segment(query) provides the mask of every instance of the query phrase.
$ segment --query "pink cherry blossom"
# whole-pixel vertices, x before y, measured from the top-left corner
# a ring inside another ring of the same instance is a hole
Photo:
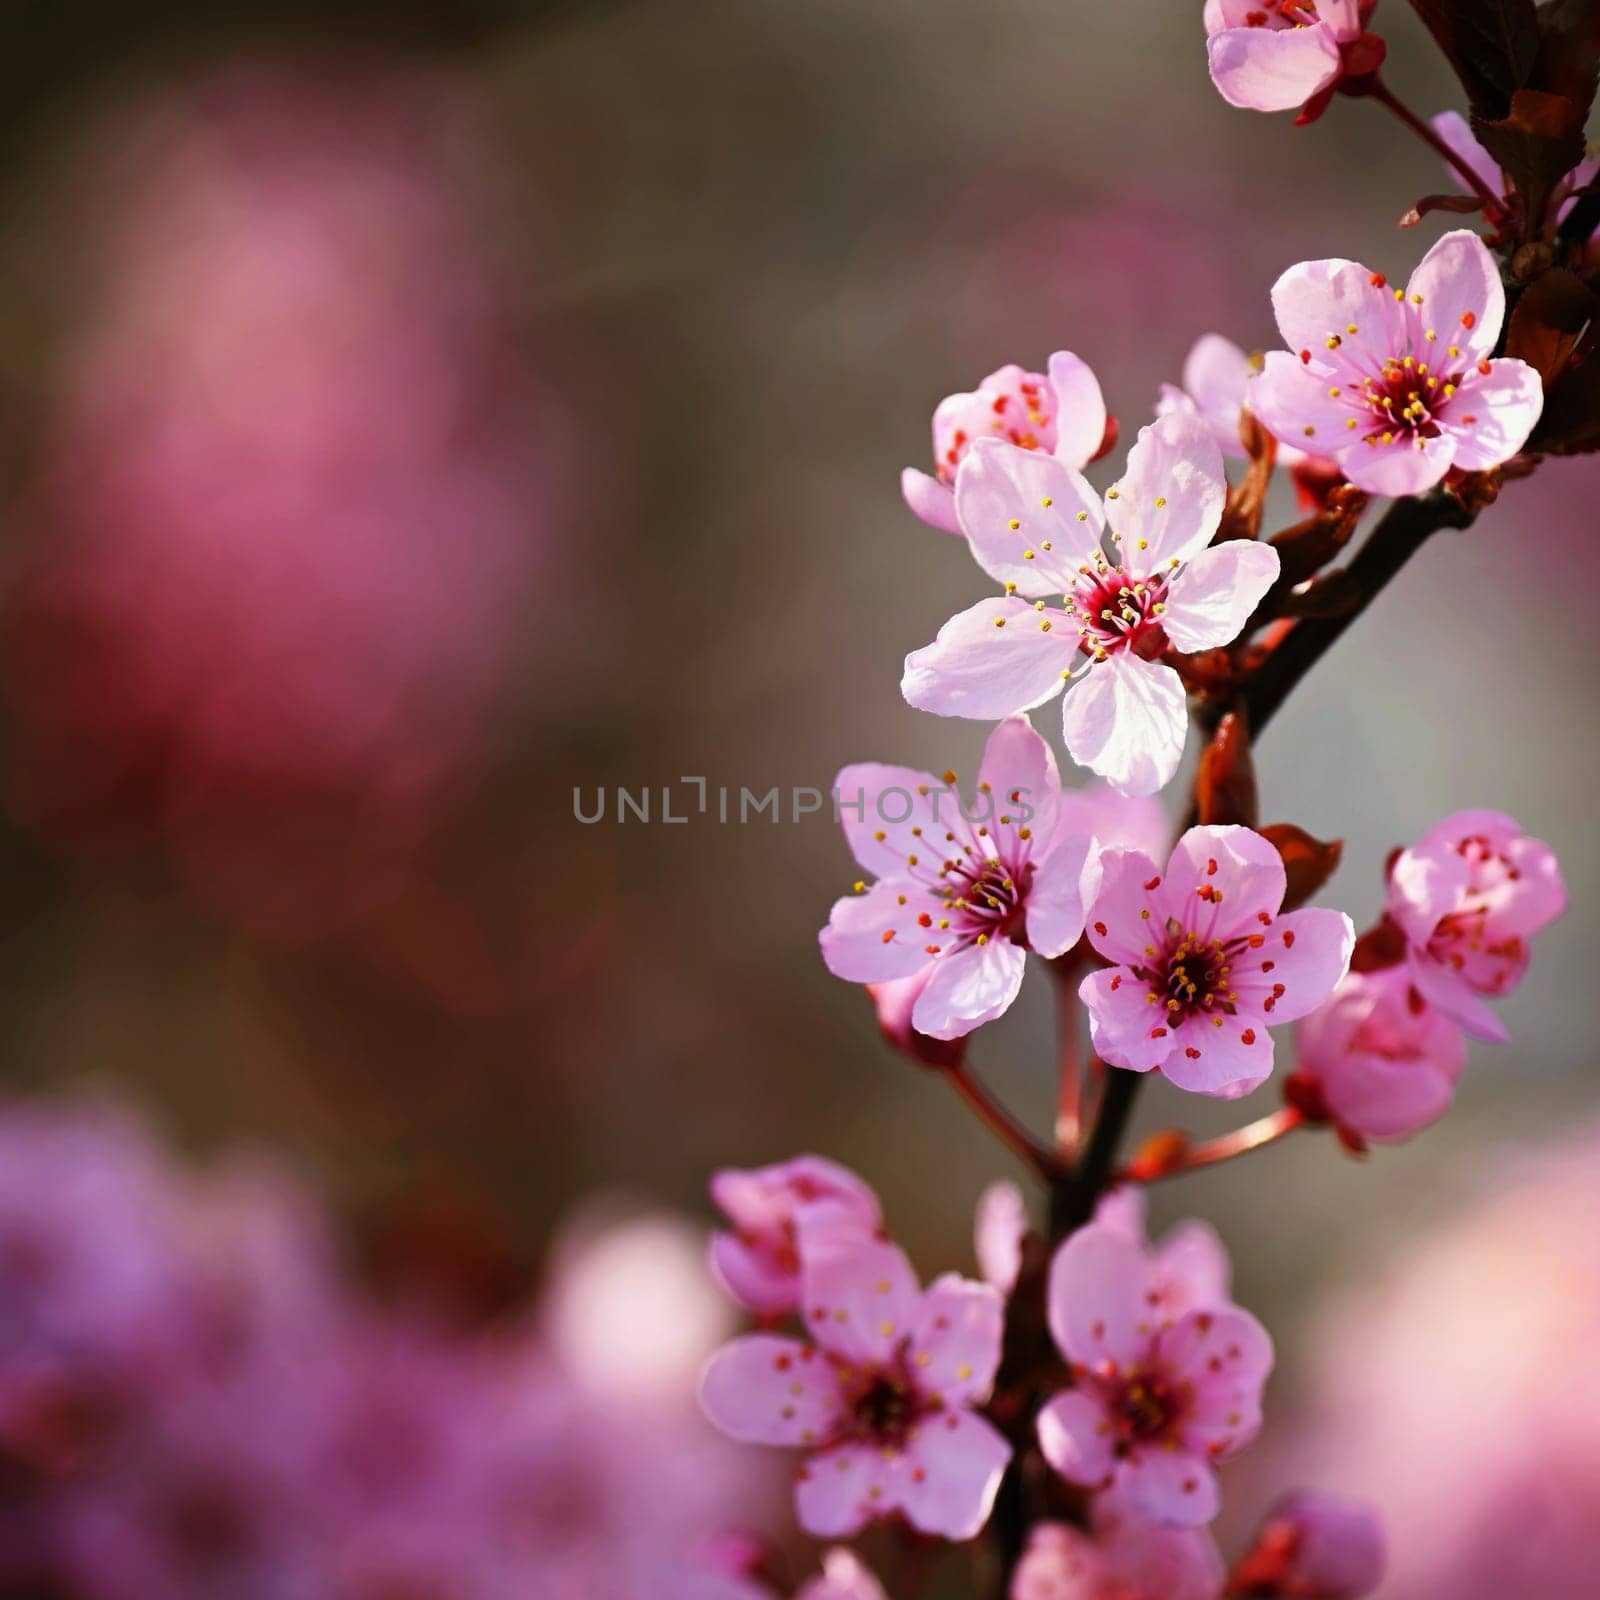
[[[1094,1504],[1092,1533],[1059,1523],[1037,1524],[1011,1581],[1010,1600],[1217,1600],[1226,1574],[1212,1534],[1204,1528],[1155,1525],[1132,1516],[1116,1504],[1115,1496],[1100,1496]]]
[[[1160,1271],[1147,1249],[1105,1224],[1091,1223],[1066,1241],[1051,1264],[1047,1313],[1053,1339],[1073,1370],[1074,1385],[1048,1403],[1037,1419],[1040,1445],[1049,1463],[1070,1482],[1091,1490],[1113,1486],[1130,1513],[1145,1519],[1183,1526],[1203,1525],[1217,1515],[1219,1496],[1213,1465],[1247,1445],[1260,1427],[1260,1396],[1273,1361],[1271,1338],[1252,1316],[1231,1304],[1168,1316],[1160,1308]]]
[[[1312,1085],[1330,1119],[1360,1139],[1399,1140],[1436,1121],[1450,1105],[1465,1056],[1460,1029],[1418,994],[1405,967],[1362,973],[1348,973],[1325,1004],[1298,1023],[1295,1036],[1299,1063],[1296,1078]]]
[[[1361,37],[1362,25],[1358,0],[1206,0],[1204,15],[1210,73],[1216,88],[1231,105],[1272,113],[1299,107],[1336,83],[1343,72],[1343,47]]]
[[[1506,194],[1506,180],[1497,160],[1485,149],[1472,132],[1469,124],[1458,112],[1446,111],[1431,118],[1432,129],[1479,179],[1492,194]],[[1573,168],[1555,187],[1556,221],[1562,221],[1576,203],[1575,193],[1593,182],[1600,173],[1600,156],[1590,156]],[[1447,163],[1446,170],[1457,185],[1462,186],[1457,170]]]
[[[800,1297],[799,1227],[803,1218],[837,1232],[871,1238],[879,1232],[883,1221],[877,1196],[863,1180],[844,1167],[812,1154],[756,1170],[724,1169],[714,1174],[709,1185],[712,1199],[734,1226],[712,1235],[711,1262],[716,1277],[731,1296],[749,1310],[765,1316],[781,1316],[798,1308]]]
[[[1376,1589],[1384,1570],[1383,1529],[1368,1506],[1331,1495],[1302,1492],[1287,1497],[1269,1512],[1258,1533],[1255,1545],[1235,1567],[1230,1592],[1276,1600],[1359,1600]]]
[[[975,1219],[975,1250],[982,1279],[1008,1297],[1015,1286],[1020,1271],[1023,1245],[1029,1226],[1026,1204],[1021,1189],[1011,1180],[1000,1180],[988,1186],[980,1196]]]
[[[991,733],[979,769],[978,792],[969,806],[953,792],[954,774],[944,779],[913,769],[867,764],[843,768],[834,785],[841,821],[858,865],[879,877],[836,902],[819,941],[828,970],[849,981],[876,984],[924,976],[911,1008],[910,1025],[932,1039],[953,1040],[1005,1012],[1022,985],[1026,948],[1050,959],[1070,949],[1083,932],[1084,875],[1092,842],[1086,835],[1065,831],[1058,815],[1060,784],[1053,753],[1025,718],[1013,716]]]
[[[1001,440],[1017,449],[1050,453],[1076,471],[1100,454],[1108,433],[1108,418],[1100,386],[1091,369],[1076,355],[1059,351],[1049,358],[1047,376],[1009,364],[986,377],[974,392],[949,395],[935,410],[933,421],[934,476],[913,468],[903,470],[901,484],[906,505],[925,523],[948,533],[960,534],[953,489],[959,466],[977,439]]]
[[[1389,878],[1388,915],[1407,937],[1407,971],[1422,997],[1475,1038],[1504,1043],[1508,1037],[1504,1026],[1484,1002],[1507,994],[1520,982],[1529,961],[1528,939],[1566,910],[1566,892],[1556,858],[1547,845],[1524,834],[1516,819],[1495,811],[1468,810],[1447,817],[1396,858]]]
[[[1231,1264],[1221,1238],[1208,1223],[1192,1219],[1178,1224],[1153,1245],[1147,1244],[1145,1191],[1135,1186],[1125,1185],[1109,1191],[1097,1204],[1094,1220],[1145,1249],[1152,1271],[1151,1291],[1163,1315],[1172,1319],[1194,1309],[1213,1309],[1230,1304]]]
[[[1421,493],[1452,469],[1483,471],[1507,461],[1520,450],[1542,411],[1543,395],[1538,372],[1519,360],[1493,357],[1504,316],[1504,293],[1496,261],[1474,232],[1459,229],[1443,236],[1416,267],[1405,290],[1390,287],[1382,274],[1342,258],[1309,262],[1287,269],[1271,291],[1275,315],[1288,350],[1269,353],[1251,389],[1251,408],[1279,440],[1332,456],[1350,482],[1372,493],[1395,496]]]
[[[801,1526],[817,1537],[850,1537],[871,1521],[901,1513],[921,1532],[958,1540],[974,1537],[986,1521],[1011,1448],[976,1409],[989,1397],[1000,1356],[1003,1314],[1001,1296],[991,1287],[947,1273],[922,1292],[904,1254],[890,1243],[830,1238],[809,1244],[803,1255],[803,1314],[813,1341],[760,1333],[732,1341],[713,1356],[701,1381],[701,1403],[714,1424],[743,1442],[805,1449],[810,1454],[796,1481],[796,1507]]]
[[[1122,478],[1101,502],[1082,477],[1059,460],[979,442],[961,465],[956,487],[957,512],[975,559],[1006,591],[950,618],[932,644],[907,656],[902,690],[909,704],[938,714],[988,719],[1027,710],[1050,699],[1073,677],[1084,678],[1065,700],[1064,736],[1071,755],[1126,795],[1151,795],[1171,780],[1188,735],[1185,694],[1178,672],[1156,659],[1170,646],[1184,653],[1212,648],[1233,639],[1280,569],[1272,547],[1236,540],[1210,548],[1227,493],[1220,451],[1202,420],[1174,414],[1141,429]],[[1101,543],[1108,522],[1116,555],[1109,559]]]
[[[1280,910],[1287,883],[1281,859],[1269,840],[1243,827],[1196,827],[1183,834],[1164,869],[1138,852],[1108,851],[1101,857],[1102,885],[1089,913],[1088,938],[1095,949],[1115,966],[1089,974],[1079,987],[1097,1052],[1113,1066],[1141,1072],[1158,1069],[1179,1087],[1225,1098],[1244,1095],[1270,1076],[1275,1055],[1269,1027],[1302,1017],[1324,1002],[1347,969],[1354,944],[1354,927],[1343,913],[1324,909]]]

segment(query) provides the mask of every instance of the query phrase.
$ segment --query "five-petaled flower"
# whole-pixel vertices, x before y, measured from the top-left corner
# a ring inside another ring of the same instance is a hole
[[[934,1039],[953,1039],[1005,1012],[1021,986],[1027,947],[1048,958],[1064,954],[1082,934],[1086,872],[1092,889],[1091,838],[1065,830],[1059,815],[1060,784],[1053,752],[1023,717],[1002,722],[989,737],[979,770],[978,793],[969,807],[955,795],[953,772],[942,779],[913,769],[867,764],[843,768],[835,782],[841,820],[856,862],[879,879],[838,900],[818,940],[829,971],[850,981],[874,984],[923,976],[909,1015],[916,1032]]]
[[[1220,1499],[1213,1465],[1245,1447],[1259,1430],[1261,1394],[1274,1357],[1269,1336],[1250,1314],[1230,1304],[1168,1316],[1161,1305],[1157,1268],[1144,1248],[1113,1228],[1094,1222],[1069,1238],[1052,1261],[1048,1290],[1049,1331],[1073,1371],[1073,1387],[1052,1399],[1038,1415],[1038,1435],[1045,1458],[1068,1481],[1089,1489],[1112,1487],[1129,1510],[1149,1520],[1185,1526],[1207,1523],[1217,1515]]]
[[[1113,1495],[1100,1495],[1092,1506],[1090,1532],[1060,1523],[1036,1524],[1012,1580],[1009,1600],[1218,1600],[1226,1573],[1214,1539],[1208,1529],[1151,1524],[1127,1512]]]
[[[1271,112],[1295,109],[1333,87],[1345,72],[1345,48],[1362,37],[1364,10],[1371,11],[1373,0],[1364,7],[1355,0],[1206,0],[1204,15],[1210,73],[1216,88],[1229,103],[1240,108]]]
[[[1210,546],[1227,494],[1220,451],[1205,423],[1193,415],[1169,415],[1142,429],[1120,481],[1101,500],[1080,475],[1056,459],[992,444],[975,444],[957,473],[957,512],[976,560],[1006,591],[949,619],[932,644],[907,656],[902,690],[910,705],[940,714],[989,720],[1043,704],[1075,676],[1083,678],[1065,700],[1064,731],[1069,753],[1126,795],[1152,794],[1173,777],[1188,734],[1185,693],[1177,671],[1155,659],[1169,647],[1192,653],[1232,641],[1280,570],[1277,551],[1245,540]],[[1101,542],[1108,521],[1114,554],[1109,557]]]
[[[903,1253],[889,1243],[831,1238],[804,1241],[802,1312],[814,1342],[760,1333],[735,1340],[713,1355],[702,1379],[701,1400],[709,1419],[737,1440],[808,1450],[794,1496],[801,1526],[818,1537],[849,1537],[869,1521],[901,1513],[921,1532],[958,1540],[974,1537],[987,1520],[1011,1447],[975,1409],[989,1398],[1001,1352],[1002,1299],[994,1288],[947,1273],[922,1292]]]
[[[1436,1121],[1450,1105],[1464,1059],[1464,1045],[1458,1026],[1427,1003],[1413,985],[1404,966],[1347,974],[1326,1004],[1303,1019],[1296,1028],[1297,1070],[1288,1087],[1294,1103],[1304,1108],[1309,1099],[1313,1111],[1358,1140],[1398,1140]]]
[[[1279,440],[1332,457],[1352,484],[1373,493],[1400,497],[1427,491],[1452,468],[1482,472],[1508,461],[1524,445],[1543,407],[1539,373],[1520,360],[1493,356],[1504,316],[1505,293],[1496,262],[1477,235],[1460,229],[1443,236],[1420,262],[1404,289],[1389,286],[1384,276],[1350,260],[1332,259],[1302,263],[1285,271],[1271,290],[1275,316],[1288,350],[1269,353],[1251,388],[1251,406],[1258,418]]]
[[[1344,913],[1318,908],[1281,913],[1287,880],[1280,856],[1269,840],[1247,828],[1206,826],[1189,829],[1177,843],[1164,870],[1138,852],[1108,851],[1101,856],[1101,886],[1088,914],[1088,940],[1114,966],[1090,974],[1079,987],[1097,1052],[1110,1064],[1142,1073],[1156,1068],[1181,1088],[1230,1099],[1248,1092],[1270,1076],[1275,1055],[1270,1026],[1296,1020],[1322,1004],[1347,969],[1354,944],[1354,926]]]
[[[1078,471],[1105,450],[1114,436],[1098,381],[1086,363],[1070,352],[1057,352],[1049,358],[1047,376],[1009,364],[986,377],[975,391],[950,395],[934,411],[932,428],[935,475],[908,467],[902,472],[901,489],[907,506],[927,525],[960,535],[953,489],[959,466],[975,442],[982,439],[1004,442],[1020,450],[1045,452]]]
[[[759,1169],[721,1169],[710,1180],[710,1196],[734,1227],[712,1234],[710,1256],[713,1273],[732,1298],[757,1315],[780,1316],[797,1309],[800,1299],[799,1229],[803,1222],[814,1232],[824,1228],[840,1234],[871,1238],[881,1232],[882,1218],[878,1197],[866,1182],[846,1168],[816,1155],[805,1155]]]
[[[1394,860],[1388,884],[1388,915],[1406,936],[1409,977],[1422,997],[1475,1038],[1502,1043],[1509,1038],[1503,1024],[1484,1001],[1508,994],[1521,980],[1529,960],[1528,939],[1566,910],[1566,892],[1556,857],[1546,844],[1526,835],[1513,817],[1490,810],[1468,810],[1446,817]]]

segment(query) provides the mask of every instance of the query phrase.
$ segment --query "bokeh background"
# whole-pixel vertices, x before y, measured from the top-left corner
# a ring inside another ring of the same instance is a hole
[[[1197,5],[800,0],[211,6],[147,4],[19,4],[0,78],[0,782],[6,937],[0,1032],[10,1093],[130,1104],[187,1159],[258,1150],[329,1207],[355,1270],[382,1295],[401,1282],[480,1319],[528,1302],[585,1217],[670,1209],[704,1221],[707,1170],[815,1149],[863,1169],[922,1268],[970,1267],[973,1200],[1008,1164],[943,1087],[884,1051],[862,995],[822,971],[814,934],[853,870],[828,816],[733,823],[577,822],[573,792],[671,787],[826,788],[842,763],[873,758],[971,770],[985,730],[912,713],[897,695],[901,658],[977,592],[965,552],[903,511],[898,469],[926,463],[932,405],[999,364],[1072,348],[1094,365],[1129,438],[1200,332],[1271,344],[1267,287],[1294,260],[1342,253],[1401,274],[1443,227],[1395,228],[1416,197],[1448,186],[1432,157],[1371,106],[1341,101],[1311,130],[1225,107],[1207,80]],[[1386,851],[1463,805],[1506,808],[1560,853],[1573,903],[1504,1013],[1515,1043],[1473,1051],[1455,1111],[1411,1146],[1355,1165],[1327,1139],[1301,1139],[1158,1196],[1155,1216],[1207,1215],[1234,1249],[1240,1294],[1279,1334],[1276,1417],[1315,1416],[1337,1303],[1389,1281],[1498,1182],[1600,1115],[1595,1069],[1593,540],[1600,467],[1551,461],[1464,534],[1438,537],[1299,692],[1258,753],[1265,814],[1347,842],[1327,899],[1370,921]],[[980,1037],[974,1059],[1012,1103],[1043,1124],[1052,1098],[1050,994],[1032,979],[1016,1012]],[[1451,81],[1407,8],[1388,3],[1389,79],[1424,112],[1454,105]],[[1288,1449],[1301,1476],[1357,1487],[1365,1469],[1314,1426]],[[1154,1087],[1140,1125],[1219,1129],[1237,1116]],[[1496,1279],[1443,1285],[1423,1312],[1446,1342]]]

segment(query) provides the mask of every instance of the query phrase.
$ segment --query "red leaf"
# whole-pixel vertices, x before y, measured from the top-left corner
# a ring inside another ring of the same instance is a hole
[[[1286,911],[1304,905],[1326,882],[1341,862],[1343,845],[1341,840],[1322,842],[1294,824],[1276,824],[1259,830],[1274,846],[1284,863],[1288,884],[1283,906]]]

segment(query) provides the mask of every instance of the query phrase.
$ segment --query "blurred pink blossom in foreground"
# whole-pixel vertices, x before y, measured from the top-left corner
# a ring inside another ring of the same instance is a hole
[[[688,1571],[703,1540],[729,1523],[750,1522],[766,1503],[766,1481],[710,1430],[693,1406],[693,1376],[732,1316],[706,1278],[700,1234],[667,1217],[590,1217],[558,1241],[543,1303],[500,1327],[449,1332],[418,1305],[401,1312],[356,1289],[341,1275],[318,1209],[280,1174],[238,1165],[198,1177],[176,1169],[136,1123],[106,1112],[14,1107],[0,1112],[0,1592],[95,1600],[384,1600],[400,1595],[478,1600],[657,1600]],[[658,1332],[639,1340],[618,1312],[647,1305]]]
[[[558,445],[516,339],[515,307],[479,236],[486,153],[443,88],[397,69],[248,67],[215,72],[154,109],[108,127],[86,160],[71,255],[87,261],[93,317],[76,302],[54,412],[45,426],[34,554],[14,602],[9,649],[10,690],[22,725],[21,804],[38,826],[92,847],[160,844],[203,898],[264,919],[299,924],[344,914],[398,869],[480,750],[523,641],[539,631],[527,609],[548,543]]]

